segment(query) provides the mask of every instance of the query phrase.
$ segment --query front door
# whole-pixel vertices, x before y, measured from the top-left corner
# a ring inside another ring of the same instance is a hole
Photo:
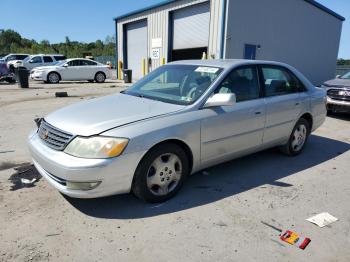
[[[63,68],[60,72],[63,82],[65,80],[76,80],[80,78],[80,74],[81,74],[80,70],[79,70],[81,66],[81,60],[77,59],[76,60],[72,60],[68,62],[67,63],[68,66]]]
[[[258,71],[256,66],[245,66],[233,70],[221,84],[215,92],[218,93],[234,93],[238,102],[233,106],[224,106],[222,107],[203,109],[207,111],[207,117],[201,121],[201,159],[203,164],[211,164],[221,160],[229,159],[236,155],[252,150],[262,145],[262,141],[265,121],[265,100],[261,95],[259,83]]]

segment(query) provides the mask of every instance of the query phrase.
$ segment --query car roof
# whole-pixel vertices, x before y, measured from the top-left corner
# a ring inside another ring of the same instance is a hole
[[[67,62],[75,60],[86,60],[95,62],[98,62],[90,59],[82,58],[70,58],[65,60],[67,61]]]
[[[244,65],[259,64],[263,64],[276,65],[290,67],[286,64],[274,61],[256,60],[236,59],[209,59],[207,60],[185,60],[177,61],[169,63],[170,64],[174,64],[174,65],[178,64],[185,65],[190,65],[207,66],[224,68],[226,69],[238,66]]]
[[[25,55],[29,56],[29,54],[21,53],[11,53],[5,56],[4,57],[12,55]]]

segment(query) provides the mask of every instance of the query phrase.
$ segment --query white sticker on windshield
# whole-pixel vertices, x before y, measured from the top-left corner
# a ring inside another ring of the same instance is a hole
[[[216,73],[219,69],[220,68],[208,67],[199,67],[194,71],[204,73]]]

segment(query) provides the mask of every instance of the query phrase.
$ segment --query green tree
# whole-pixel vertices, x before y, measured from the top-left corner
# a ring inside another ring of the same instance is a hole
[[[104,42],[100,40],[96,40],[95,42],[87,43],[80,42],[76,41],[71,41],[68,36],[65,37],[64,42],[52,44],[47,40],[42,40],[38,43],[37,41],[24,38],[22,38],[20,34],[12,30],[0,30],[0,53],[4,54],[13,53],[27,53],[31,54],[46,53],[58,53],[66,55],[69,58],[78,57],[82,57],[84,53],[91,53],[94,57],[101,56],[115,56],[115,40],[114,36],[107,36]]]

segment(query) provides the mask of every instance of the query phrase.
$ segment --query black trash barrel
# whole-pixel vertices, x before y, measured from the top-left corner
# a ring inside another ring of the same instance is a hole
[[[124,83],[132,83],[132,70],[130,69],[123,69]]]
[[[28,70],[24,67],[19,67],[17,70],[17,77],[18,83],[21,88],[29,88],[29,75]]]

